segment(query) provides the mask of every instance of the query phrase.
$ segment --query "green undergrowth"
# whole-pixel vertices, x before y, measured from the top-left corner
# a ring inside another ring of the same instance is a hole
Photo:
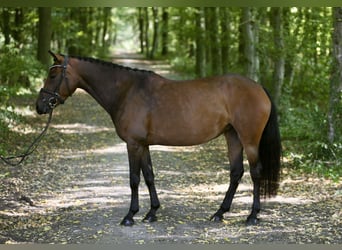
[[[341,180],[342,174],[342,150],[341,127],[337,126],[335,129],[335,138],[334,142],[329,142],[328,137],[328,130],[327,111],[323,108],[315,104],[303,103],[295,107],[291,107],[286,109],[283,107],[280,113],[281,132],[283,143],[283,155],[287,162],[289,163],[285,165],[300,172],[314,174],[337,181]]]

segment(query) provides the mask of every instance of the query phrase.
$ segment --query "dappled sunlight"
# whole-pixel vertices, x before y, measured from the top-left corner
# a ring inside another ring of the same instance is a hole
[[[82,206],[93,205],[99,208],[115,207],[119,204],[126,205],[129,200],[130,190],[127,185],[121,186],[116,185],[111,186],[109,181],[106,185],[82,186],[78,187],[78,186],[68,188],[59,194],[49,198],[45,199],[41,206],[49,209],[54,208],[79,207],[82,211]],[[89,208],[83,207],[87,210]]]
[[[127,148],[126,143],[120,143],[113,146],[100,148],[87,150],[88,153],[99,154],[99,155],[112,153],[115,154],[127,154]]]
[[[31,106],[15,106],[13,111],[18,114],[24,116],[31,117],[35,117],[37,115],[35,110],[32,109],[33,105]]]
[[[269,202],[273,202],[281,204],[283,203],[287,204],[296,205],[309,204],[314,202],[314,200],[308,198],[308,199],[301,197],[288,197],[280,195],[277,195],[277,196],[270,198],[265,201]]]
[[[201,199],[212,200],[217,200],[222,201],[229,187],[229,183],[225,184],[213,183],[207,184],[191,184],[186,187],[182,188],[178,188],[176,192],[183,195],[185,197],[191,197],[195,198],[197,197],[201,197]],[[234,198],[233,203],[250,204],[252,203],[252,183],[240,183]],[[262,202],[269,202],[283,204],[299,205],[312,203],[314,200],[309,198],[297,197],[289,197],[282,195],[277,195],[277,196],[269,198],[262,200]]]
[[[113,131],[113,128],[106,127],[102,126],[90,125],[83,123],[73,123],[71,124],[51,124],[51,128],[52,127],[59,130],[58,131],[59,133],[68,134],[82,134],[97,133],[102,132]]]
[[[180,146],[168,146],[156,145],[152,145],[154,146],[150,146],[150,151],[154,151],[169,152],[199,152],[200,149],[199,146],[188,146],[184,147]]]

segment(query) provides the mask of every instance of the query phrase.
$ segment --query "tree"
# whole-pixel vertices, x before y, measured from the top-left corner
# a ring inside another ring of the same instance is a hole
[[[154,59],[155,55],[157,51],[158,46],[159,28],[159,20],[158,11],[158,7],[152,7],[153,19],[153,33],[152,46],[150,52],[147,58]]]
[[[284,48],[283,25],[283,17],[282,13],[283,9],[282,7],[272,7],[271,10],[271,23],[273,28],[274,42],[275,50],[274,57],[274,61],[273,84],[273,94],[274,101],[277,105],[280,99],[282,86],[284,81],[285,71],[285,57]]]
[[[222,71],[223,73],[227,73],[229,68],[229,48],[231,44],[230,39],[231,28],[230,17],[230,12],[228,8],[221,8],[219,9],[220,15],[221,36],[221,57]]]
[[[144,41],[146,57],[150,56],[149,55],[149,48],[150,44],[149,39],[149,21],[148,8],[146,7],[143,8],[144,12],[144,19],[145,23],[144,34],[145,41]]]
[[[218,25],[219,27],[218,18],[218,8],[216,7],[209,7],[209,21],[210,25],[207,27],[210,28],[206,31],[209,33],[209,38],[211,42],[211,52],[210,50],[212,63],[211,64],[211,73],[214,75],[220,75],[222,72],[221,53],[220,48],[221,48],[220,44],[219,33]]]
[[[5,7],[2,11],[2,28],[3,34],[5,39],[4,44],[7,45],[10,43],[10,30],[11,32],[10,25],[10,14],[8,9],[6,8]]]
[[[167,6],[162,9],[162,28],[161,35],[162,43],[161,41],[162,47],[161,55],[166,56],[168,53],[168,43],[169,35],[168,37],[169,29],[169,14]]]
[[[50,48],[51,36],[51,8],[49,7],[39,7],[38,10],[39,18],[38,39],[38,52],[37,57],[40,62],[46,65],[50,64],[51,58],[50,60],[50,55],[47,53]]]
[[[258,37],[258,27],[256,19],[256,8],[246,7],[243,10],[242,22],[243,30],[243,35],[245,43],[244,50],[244,54],[247,61],[246,66],[246,72],[247,76],[256,81],[260,80],[259,79],[259,56],[257,51]]]
[[[341,121],[342,101],[342,7],[333,7],[333,37],[332,41],[333,49],[332,54],[333,58],[332,69],[332,74],[330,84],[330,93],[329,108],[328,119],[329,127],[328,138],[330,143],[335,142],[336,138],[336,128],[341,125],[338,121]]]
[[[204,10],[205,28],[205,56],[206,60],[207,70],[206,69],[207,74],[211,75],[212,73],[211,71],[213,67],[211,66],[212,64],[212,49],[211,49],[213,45],[212,46],[212,42],[210,38],[211,22],[211,14],[210,7],[205,7]]]
[[[206,61],[205,60],[205,47],[204,26],[204,19],[203,8],[201,7],[197,7],[199,8],[196,8],[195,16],[196,28],[196,41],[195,39],[196,44],[196,48],[195,69],[196,75],[200,77],[204,77],[206,72],[205,65]]]
[[[18,44],[22,44],[24,41],[23,29],[24,25],[24,9],[22,8],[15,8],[15,17],[14,21],[15,27],[13,30],[12,35],[14,39]]]

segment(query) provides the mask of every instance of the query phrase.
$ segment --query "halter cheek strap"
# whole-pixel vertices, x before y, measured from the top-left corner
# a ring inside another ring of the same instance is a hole
[[[59,83],[54,91],[53,91],[43,88],[39,91],[50,95],[52,96],[47,100],[44,101],[47,102],[50,108],[53,109],[59,104],[64,104],[64,99],[60,96],[59,91],[61,85],[64,79],[70,96],[72,95],[70,90],[69,85],[68,79],[66,73],[66,71],[68,63],[68,56],[65,56],[64,61],[62,65],[53,65],[48,69],[50,70],[54,68],[62,68],[62,72],[61,77]]]

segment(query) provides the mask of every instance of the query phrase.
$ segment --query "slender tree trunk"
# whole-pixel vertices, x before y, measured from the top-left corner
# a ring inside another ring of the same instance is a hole
[[[206,73],[205,62],[205,43],[204,30],[205,32],[204,23],[203,9],[202,7],[198,7],[197,9],[196,7],[196,66],[195,64],[196,75],[199,77],[204,77]]]
[[[284,47],[283,26],[283,22],[282,7],[273,7],[271,10],[271,23],[273,27],[274,43],[275,47],[275,51],[273,79],[273,94],[274,102],[278,105],[280,99],[282,86],[284,81],[285,69],[285,60]]]
[[[211,24],[210,26],[209,35],[212,45],[211,47],[212,69],[211,71],[213,75],[220,75],[222,72],[221,57],[220,50],[220,46],[218,24],[218,8],[216,7],[210,7]]]
[[[46,65],[49,65],[51,61],[51,57],[48,53],[49,48],[50,50],[51,34],[51,8],[49,7],[39,7],[38,10],[39,17],[38,38],[38,52],[37,57],[40,62]]]
[[[259,58],[257,50],[258,38],[258,28],[256,20],[256,15],[253,13],[255,12],[254,8],[248,7],[243,8],[243,28],[244,32],[245,48],[244,53],[247,61],[246,66],[246,72],[247,76],[256,81],[260,80],[259,79]]]
[[[6,45],[10,44],[10,35],[11,31],[10,24],[10,14],[7,8],[5,8],[2,10],[3,26],[3,32],[5,40],[4,43]]]
[[[329,126],[328,137],[330,143],[335,142],[337,137],[341,135],[336,132],[336,129],[340,128],[341,124],[342,117],[341,113],[342,109],[342,100],[341,102],[342,96],[342,7],[333,7],[333,37],[332,41],[333,49],[332,54],[333,58],[332,69],[332,74],[330,84],[330,98],[329,103],[328,122]]]
[[[97,19],[102,19],[102,22],[96,22],[95,27],[94,38],[93,38],[96,44],[100,44],[100,45],[102,49],[100,50],[103,50],[105,37],[104,33],[105,29],[105,26],[109,25],[107,23],[106,25],[107,19],[105,19],[105,8],[102,8],[100,7],[95,9],[97,14],[95,17]],[[101,14],[98,14],[99,12]]]
[[[108,27],[110,24],[110,19],[111,7],[105,7],[103,10],[103,29],[101,43],[102,41],[102,47],[107,47],[107,44],[106,39],[108,31]]]
[[[211,14],[209,6],[204,8],[205,26],[205,33],[204,31],[205,37],[205,49],[206,67],[206,74],[208,75],[212,75],[212,71],[211,73],[212,67],[212,51],[211,47],[213,46],[210,38],[211,26]]]
[[[244,19],[243,10],[240,10],[239,22],[238,31],[239,29],[238,38],[239,42],[238,47],[238,65],[245,65],[247,61],[245,56],[245,45],[246,47],[244,36]]]
[[[161,36],[162,42],[162,50],[161,52],[162,56],[166,56],[168,53],[168,46],[169,40],[168,42],[169,36],[168,38],[169,28],[169,24],[168,26],[169,20],[169,14],[168,9],[166,6],[164,9],[163,7],[162,18],[162,31]]]
[[[24,12],[23,8],[16,8],[15,11],[15,19],[14,21],[15,25],[15,29],[12,30],[12,35],[14,39],[18,44],[22,44],[24,41],[24,37],[22,31],[23,31],[24,17]]]
[[[149,45],[150,47],[149,42],[149,21],[148,8],[146,7],[144,7],[144,13],[145,19],[144,17],[145,25],[144,32],[145,44],[144,42],[145,46],[145,49],[146,57],[149,57]]]
[[[140,53],[143,54],[144,54],[145,50],[144,41],[145,43],[144,34],[144,20],[143,13],[143,9],[142,7],[138,7],[138,20],[139,32],[140,48]]]
[[[229,56],[230,36],[230,31],[231,33],[230,26],[230,19],[229,12],[228,8],[220,8],[220,16],[221,36],[221,54],[222,72],[226,74],[229,70]]]
[[[156,53],[158,48],[158,44],[159,30],[159,24],[158,11],[158,7],[152,7],[153,19],[153,34],[152,47],[149,56],[149,58],[154,59]]]

